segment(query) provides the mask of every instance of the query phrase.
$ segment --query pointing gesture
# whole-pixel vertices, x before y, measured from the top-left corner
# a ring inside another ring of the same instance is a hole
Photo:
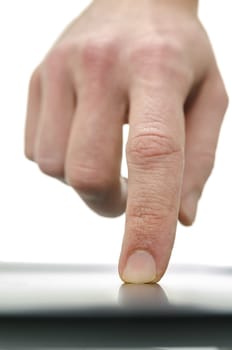
[[[30,85],[25,138],[25,153],[28,158],[35,161],[43,172],[53,177],[62,178],[76,190],[89,207],[101,215],[116,216],[126,211],[126,224],[119,265],[119,273],[124,282],[141,283],[157,282],[165,272],[172,249],[178,217],[184,225],[192,225],[196,214],[197,204],[206,181],[212,169],[220,128],[227,105],[227,95],[208,38],[197,17],[197,0],[159,0],[99,0],[93,2],[87,10],[68,27],[33,74]],[[128,169],[128,181],[120,176],[122,149],[122,127],[126,122],[130,127],[126,150]]]

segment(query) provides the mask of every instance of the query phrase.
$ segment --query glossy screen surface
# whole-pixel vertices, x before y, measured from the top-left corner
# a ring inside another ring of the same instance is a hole
[[[141,285],[123,284],[118,275],[117,266],[103,265],[62,265],[18,264],[0,263],[0,315],[21,314],[29,314],[59,312],[91,313],[91,311],[97,313],[103,310],[119,313],[127,311],[140,310],[147,312],[162,312],[183,310],[201,312],[232,313],[232,267],[183,266],[170,266],[166,274],[158,285],[152,284]]]

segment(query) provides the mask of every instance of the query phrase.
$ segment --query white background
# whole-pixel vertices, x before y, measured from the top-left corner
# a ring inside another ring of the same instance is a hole
[[[120,251],[123,234],[125,216],[115,219],[101,218],[89,210],[72,189],[42,174],[36,165],[24,158],[23,149],[24,125],[28,82],[32,71],[40,61],[63,29],[90,2],[82,0],[19,0],[0,0],[0,260],[5,261],[69,262],[76,263],[117,263]],[[212,176],[208,182],[199,206],[199,211],[195,225],[189,229],[178,225],[176,242],[171,261],[175,262],[232,265],[232,217],[231,208],[232,188],[231,183],[232,175],[231,158],[232,142],[232,122],[230,117],[231,109],[229,108],[222,129],[217,155],[216,166]],[[232,93],[232,52],[231,47],[232,19],[232,6],[229,0],[201,0],[200,16],[210,36],[229,95]],[[126,173],[125,160],[122,173]]]

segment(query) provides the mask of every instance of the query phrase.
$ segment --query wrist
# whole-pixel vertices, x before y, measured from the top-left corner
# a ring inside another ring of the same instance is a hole
[[[197,14],[198,9],[198,5],[199,1],[197,0],[153,0],[155,1],[160,3],[160,4],[173,6],[173,7],[187,10],[195,14]]]
[[[105,8],[109,7],[114,8],[120,8],[129,10],[133,10],[136,8],[145,8],[148,6],[154,6],[161,8],[173,8],[173,10],[178,11],[185,11],[194,15],[197,15],[198,9],[198,5],[199,1],[197,0],[116,0],[118,1],[112,0],[93,0],[93,3],[99,4],[100,2]]]

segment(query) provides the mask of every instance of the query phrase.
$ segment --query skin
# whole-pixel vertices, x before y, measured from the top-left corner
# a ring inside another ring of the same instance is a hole
[[[176,226],[178,219],[185,225],[191,225],[195,218],[199,198],[213,167],[220,128],[228,103],[228,98],[208,37],[197,16],[197,0],[96,0],[66,29],[34,72],[30,82],[25,137],[25,156],[36,162],[44,173],[60,179],[73,187],[90,208],[102,216],[115,217],[126,211],[125,231],[119,262],[119,275],[125,282],[146,283],[159,281],[167,268],[175,237]],[[124,271],[128,259],[135,250],[150,252],[155,261],[156,275],[140,275],[148,266],[142,255],[134,263],[134,275],[130,278]],[[129,122],[130,128],[126,149],[128,169],[128,180],[120,176],[122,149],[122,126]]]

